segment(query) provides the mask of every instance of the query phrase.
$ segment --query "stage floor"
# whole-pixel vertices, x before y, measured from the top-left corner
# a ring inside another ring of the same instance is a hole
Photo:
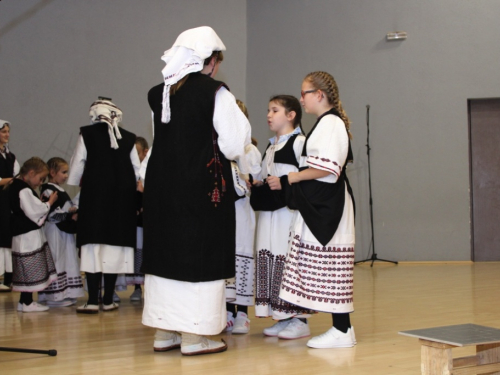
[[[230,347],[225,353],[193,357],[183,357],[179,350],[163,353],[154,353],[152,347],[154,330],[141,324],[142,302],[131,302],[128,298],[133,289],[118,293],[123,301],[118,311],[94,315],[76,314],[75,307],[54,308],[42,313],[18,313],[15,309],[19,297],[19,293],[0,293],[0,346],[39,349],[57,349],[58,355],[54,357],[42,355],[0,352],[0,371],[1,375],[28,374],[118,374],[122,375],[137,374],[232,374],[308,374],[406,375],[420,373],[420,346],[417,339],[398,335],[398,331],[458,324],[471,323],[500,328],[500,263],[404,264],[397,265],[378,263],[371,269],[369,263],[355,267],[355,311],[351,316],[358,343],[356,347],[349,349],[310,349],[306,347],[307,338],[287,341],[262,336],[262,329],[272,324],[271,319],[258,319],[253,316],[253,307],[249,312],[252,330],[246,335],[221,334]],[[331,315],[320,313],[310,319],[312,335],[322,334],[331,326]],[[458,348],[453,354],[460,357],[473,354],[474,348]]]

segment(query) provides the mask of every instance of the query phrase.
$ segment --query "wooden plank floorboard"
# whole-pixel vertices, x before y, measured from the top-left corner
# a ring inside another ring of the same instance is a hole
[[[394,265],[378,263],[371,269],[368,264],[355,267],[355,312],[351,316],[359,345],[351,349],[308,349],[305,345],[308,339],[284,340],[262,336],[262,329],[272,324],[271,320],[255,318],[250,308],[251,332],[247,335],[220,334],[227,342],[230,349],[225,353],[193,357],[182,357],[179,350],[163,353],[154,353],[152,349],[154,330],[141,324],[142,303],[131,303],[128,298],[132,290],[118,293],[123,300],[119,310],[94,316],[76,314],[75,307],[53,308],[47,312],[26,314],[15,312],[19,293],[0,293],[0,346],[40,349],[57,349],[59,355],[52,357],[43,355],[0,352],[0,374],[66,374],[115,374],[124,375],[147,374],[232,374],[306,374],[407,375],[420,373],[420,347],[418,340],[398,335],[398,331],[455,324],[472,323],[500,328],[500,299],[498,295],[500,284],[500,263],[410,264]],[[331,326],[331,317],[327,314],[317,314],[310,319],[312,335],[321,334]],[[474,348],[459,348],[452,351],[455,357],[474,355]]]

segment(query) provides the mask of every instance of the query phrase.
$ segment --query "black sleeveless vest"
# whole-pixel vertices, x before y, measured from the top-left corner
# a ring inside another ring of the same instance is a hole
[[[354,209],[355,205],[352,190],[346,175],[346,166],[348,162],[353,160],[351,145],[349,141],[349,148],[347,157],[341,173],[336,183],[328,183],[316,180],[308,180],[293,184],[290,186],[285,179],[281,178],[281,183],[285,193],[287,205],[290,209],[298,209],[309,229],[320,243],[324,246],[331,240],[337,230],[339,224],[342,217],[345,201],[345,185],[352,200]],[[333,108],[319,117],[312,129],[306,137],[302,153],[302,156],[307,156],[306,148],[308,140],[322,118],[327,115],[331,114],[341,117]],[[304,167],[299,170],[307,169],[309,167]]]
[[[11,215],[9,205],[8,187],[2,186],[0,189],[0,247],[9,248],[11,247],[12,236],[10,226],[10,217]],[[14,177],[14,166],[16,158],[13,153],[7,152],[5,158],[0,154],[0,178],[9,178]]]
[[[58,193],[58,197],[56,201],[50,208],[49,214],[53,212],[57,208],[63,208],[66,202],[71,201],[71,199],[68,193],[64,191],[58,189],[52,185],[47,183],[42,185],[41,190],[42,194],[47,190]],[[77,222],[71,219],[72,215],[71,213],[65,213],[63,219],[55,225],[62,231],[71,234],[77,233]]]
[[[38,194],[24,181],[16,178],[12,182],[9,187],[9,196],[11,213],[11,224],[12,236],[15,236],[27,233],[40,228],[41,227],[27,217],[21,208],[20,202],[20,198],[19,194],[21,190],[28,188],[35,197],[39,198]]]
[[[78,214],[77,239],[77,246],[89,244],[103,244],[136,248],[136,181],[135,174],[130,157],[130,153],[135,145],[136,135],[120,127],[121,139],[117,139],[119,149],[111,149],[107,123],[98,123],[82,127],[81,132],[87,151],[87,158],[82,179]]]
[[[235,194],[230,162],[218,149],[216,133],[213,126],[213,119],[216,92],[225,84],[200,73],[191,73],[182,87],[170,97],[171,121],[167,124],[161,122],[163,89],[164,83],[154,87],[148,92],[148,100],[154,115],[155,136],[146,174],[144,194],[144,213],[143,220],[144,236],[142,272],[170,279],[191,282],[213,281],[233,277],[235,273]],[[216,186],[219,192],[220,202],[214,202],[218,196],[214,193]],[[220,165],[214,160],[216,152],[219,156]]]

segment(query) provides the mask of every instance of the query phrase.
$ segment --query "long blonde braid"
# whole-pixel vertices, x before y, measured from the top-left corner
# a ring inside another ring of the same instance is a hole
[[[349,136],[349,138],[353,138],[350,132],[350,123],[351,123],[344,110],[341,102],[339,98],[339,93],[337,85],[332,75],[326,72],[321,71],[311,72],[303,79],[310,82],[315,89],[320,90],[324,92],[328,101],[340,115],[340,117],[344,123]]]

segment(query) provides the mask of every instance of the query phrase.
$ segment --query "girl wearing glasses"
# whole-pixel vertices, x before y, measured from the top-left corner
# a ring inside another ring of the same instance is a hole
[[[284,189],[288,207],[296,209],[290,229],[289,245],[283,277],[280,290],[280,298],[291,303],[313,310],[331,313],[333,318],[333,327],[323,334],[309,339],[307,346],[315,348],[353,347],[356,343],[354,330],[351,326],[349,314],[353,311],[353,276],[355,235],[354,224],[354,199],[346,174],[347,163],[352,161],[349,127],[350,122],[341,105],[337,86],[333,77],[325,72],[314,72],[307,75],[303,81],[300,101],[305,111],[318,117],[314,126],[307,136],[303,147],[300,167],[298,172],[290,172],[287,177],[269,182],[272,189]]]

